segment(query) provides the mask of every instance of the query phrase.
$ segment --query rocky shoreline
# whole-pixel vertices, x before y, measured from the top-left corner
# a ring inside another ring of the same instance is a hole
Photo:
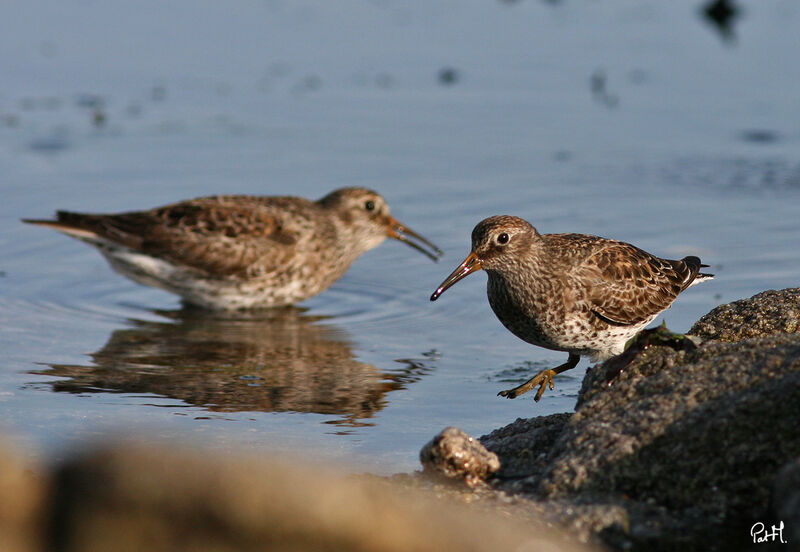
[[[224,457],[195,450],[168,450],[152,446],[114,444],[83,452],[52,468],[25,466],[8,446],[0,446],[0,550],[14,552],[151,549],[156,542],[160,550],[486,550],[732,550],[799,549],[800,532],[800,288],[766,292],[714,309],[695,324],[687,336],[675,335],[662,326],[642,333],[625,353],[587,371],[574,412],[519,420],[478,439],[449,427],[421,450],[424,471],[390,478],[348,475],[293,460]]]
[[[800,288],[763,292],[751,298],[720,306],[701,318],[684,338],[661,327],[643,332],[625,353],[587,371],[574,413],[519,420],[478,439],[487,450],[459,449],[455,444],[470,439],[450,428],[423,449],[422,460],[427,472],[439,473],[475,487],[480,478],[491,490],[529,502],[546,520],[585,542],[591,542],[616,550],[743,550],[769,543],[800,544],[800,326]],[[762,544],[752,542],[760,522],[770,534]],[[451,467],[455,464],[467,467],[468,477]],[[497,456],[490,463],[484,460],[489,453]],[[770,527],[785,527],[779,535]]]

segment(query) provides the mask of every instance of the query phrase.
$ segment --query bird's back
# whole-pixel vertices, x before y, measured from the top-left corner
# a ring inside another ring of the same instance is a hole
[[[242,196],[208,196],[148,210],[111,214],[87,214],[58,210],[56,220],[24,220],[30,223],[51,227],[96,246],[118,272],[138,282],[179,294],[191,303],[210,308],[246,308],[287,304],[302,300],[328,287],[347,267],[338,267],[341,257],[336,250],[336,226],[316,203],[301,198]],[[315,270],[322,265],[329,266],[326,271]]]
[[[335,233],[335,229],[321,217],[315,216],[318,209],[314,203],[300,198],[241,196],[210,196],[172,204],[154,209],[114,214],[92,214],[58,211],[56,220],[25,220],[32,223],[48,226],[93,244],[105,252],[120,247],[218,278],[247,278],[274,271],[291,264],[292,258],[304,250],[306,236],[315,235],[319,240]]]

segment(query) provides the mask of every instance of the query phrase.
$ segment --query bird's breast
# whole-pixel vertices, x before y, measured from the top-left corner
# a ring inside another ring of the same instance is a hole
[[[530,286],[519,286],[498,274],[494,274],[490,272],[487,287],[487,295],[491,308],[504,326],[516,336],[529,343],[548,348],[558,350],[562,349],[558,342],[557,333],[553,331],[553,320],[563,319],[563,313],[559,316],[559,304],[550,300],[551,295],[537,283],[531,282]]]

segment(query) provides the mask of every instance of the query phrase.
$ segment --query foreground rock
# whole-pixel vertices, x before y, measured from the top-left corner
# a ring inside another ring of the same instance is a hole
[[[449,426],[423,447],[420,453],[420,460],[425,470],[429,472],[443,475],[445,478],[463,480],[468,487],[475,487],[500,469],[500,463],[497,455],[489,451],[478,441],[461,430]]]
[[[31,552],[35,550],[44,550],[44,538],[41,521],[45,516],[45,483],[41,475],[35,474],[21,462],[19,454],[6,443],[0,440],[0,552]]]
[[[796,549],[800,543],[800,457],[786,465],[776,476],[773,491],[772,501],[774,518],[777,523],[783,522],[785,527],[784,541],[791,544]],[[765,528],[772,526],[765,524]]]
[[[0,455],[0,549],[4,552],[140,551],[147,550],[245,551],[278,550],[290,552],[334,551],[439,552],[446,550],[483,551],[507,550],[577,552],[580,548],[568,544],[553,531],[536,530],[539,526],[512,521],[495,510],[488,512],[436,499],[432,493],[409,489],[381,478],[344,475],[327,468],[285,461],[250,458],[225,458],[198,450],[176,450],[128,445],[105,448],[78,456],[53,470],[32,471],[23,467],[12,454]]]
[[[797,519],[800,489],[796,460],[800,458],[800,336],[797,321],[800,310],[800,289],[761,293],[751,299],[720,307],[703,317],[692,330],[707,338],[718,337],[726,341],[707,340],[699,345],[660,329],[643,338],[650,346],[636,345],[630,354],[611,359],[587,373],[575,413],[521,420],[481,438],[484,445],[500,457],[501,467],[492,483],[499,491],[528,498],[551,520],[563,525],[583,539],[599,540],[616,549],[653,550],[740,550],[752,545],[751,526],[762,521],[768,529],[781,515]],[[773,493],[777,476],[783,467],[782,482]]]

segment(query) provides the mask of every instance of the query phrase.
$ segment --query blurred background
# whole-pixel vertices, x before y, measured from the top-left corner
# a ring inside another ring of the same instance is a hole
[[[789,0],[751,2],[534,0],[347,0],[326,3],[300,0],[129,2],[6,0],[0,27],[0,429],[37,459],[58,460],[73,446],[113,435],[138,435],[154,442],[198,442],[223,451],[306,451],[308,456],[382,474],[415,469],[419,448],[443,427],[454,424],[477,437],[516,419],[572,410],[587,361],[560,377],[540,402],[499,399],[496,392],[565,360],[565,355],[526,345],[502,328],[487,306],[482,273],[470,277],[432,304],[428,295],[468,252],[471,228],[486,215],[513,214],[528,219],[542,232],[588,232],[631,242],[661,257],[699,255],[718,277],[685,293],[658,321],[683,332],[714,306],[774,288],[800,285],[800,33],[800,5]],[[188,312],[173,295],[137,285],[111,271],[97,251],[55,232],[20,224],[20,217],[47,218],[57,208],[99,213],[132,210],[218,192],[321,197],[341,186],[367,186],[384,194],[397,217],[446,251],[437,265],[394,241],[364,255],[332,289],[292,309],[236,317]]]

